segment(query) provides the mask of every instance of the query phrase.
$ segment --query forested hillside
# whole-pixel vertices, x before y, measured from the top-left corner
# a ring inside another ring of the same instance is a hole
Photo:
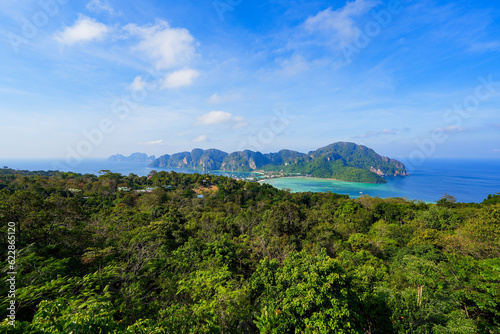
[[[155,168],[184,168],[207,171],[214,170],[249,172],[257,170],[299,174],[322,178],[332,178],[345,181],[371,183],[384,183],[388,182],[381,176],[409,176],[403,163],[396,160],[381,156],[368,147],[347,142],[338,142],[311,152],[307,154],[289,150],[282,150],[276,153],[265,154],[248,150],[230,153],[214,149],[205,150],[194,149],[190,152],[183,152],[170,155],[164,155],[153,161],[149,166]],[[109,158],[116,161],[116,155]]]
[[[264,184],[245,182],[217,176],[153,172],[147,177],[129,176],[103,171],[100,176],[65,173],[25,173],[3,169],[0,174],[0,239],[2,272],[7,273],[8,221],[16,224],[16,327],[11,327],[6,320],[0,326],[0,333],[384,333],[500,333],[500,195],[491,195],[481,204],[457,203],[447,195],[433,205],[399,198],[386,199],[363,197],[355,199],[331,193],[288,193]],[[0,317],[7,318],[9,285],[3,279],[0,286]]]

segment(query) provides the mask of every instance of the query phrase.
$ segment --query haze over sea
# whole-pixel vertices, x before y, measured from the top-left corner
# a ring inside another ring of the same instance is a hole
[[[400,197],[429,202],[434,202],[440,199],[445,193],[454,196],[459,202],[481,202],[490,194],[500,193],[500,160],[472,159],[428,159],[420,166],[416,166],[409,169],[411,177],[388,177],[388,184],[367,184],[299,177],[295,178],[280,178],[264,181],[280,189],[289,189],[294,192],[325,192],[329,191],[341,194],[348,194],[352,199],[364,195],[384,198],[393,197]],[[97,174],[101,170],[108,170],[126,175],[133,173],[140,176],[146,176],[153,168],[147,168],[147,163],[129,162],[113,162],[105,160],[86,160],[73,167],[64,168],[64,171],[71,171],[81,173]],[[0,165],[15,169],[30,170],[52,170],[54,165],[58,161],[50,160],[1,160]],[[238,177],[247,177],[252,174],[247,173],[213,172],[213,174]],[[198,172],[186,169],[154,168],[157,171],[163,170],[190,173]],[[59,161],[60,166],[65,164]]]

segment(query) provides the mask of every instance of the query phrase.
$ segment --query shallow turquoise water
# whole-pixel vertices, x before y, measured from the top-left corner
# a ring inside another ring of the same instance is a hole
[[[341,194],[347,194],[352,198],[356,198],[362,195],[369,195],[383,198],[392,197],[399,197],[429,202],[434,202],[442,198],[445,193],[456,197],[459,202],[481,202],[490,194],[500,193],[500,160],[469,160],[447,159],[429,159],[422,165],[410,170],[411,177],[387,177],[388,184],[368,184],[309,178],[287,178],[273,179],[265,182],[281,189],[289,189],[294,192],[302,191],[323,192],[329,191]]]
[[[290,178],[279,178],[263,181],[264,182],[281,189],[289,189],[293,192],[306,192],[310,191],[315,192],[327,192],[325,191],[348,193],[351,195],[363,195],[363,193],[373,191],[389,191],[398,192],[387,184],[371,184],[348,182],[332,180],[298,177],[292,177]]]
[[[294,178],[280,178],[263,181],[264,182],[280,189],[287,189],[293,192],[330,192],[349,195],[352,198],[356,198],[363,195],[367,195],[381,197],[407,197],[410,199],[417,199],[410,196],[415,194],[407,194],[402,189],[398,189],[394,182],[390,181],[386,184],[372,184],[348,182],[332,180],[292,177]],[[427,201],[433,201],[429,198],[419,198],[420,200]]]

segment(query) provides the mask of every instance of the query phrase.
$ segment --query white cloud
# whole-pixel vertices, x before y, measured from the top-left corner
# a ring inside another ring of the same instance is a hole
[[[220,111],[212,111],[202,116],[198,117],[197,122],[197,124],[203,124],[208,125],[226,123],[231,121],[232,117],[231,113]]]
[[[184,87],[191,85],[196,78],[200,75],[198,71],[190,69],[186,69],[177,71],[167,74],[161,83],[161,89],[174,88]],[[133,82],[129,85],[129,89],[133,91],[139,91],[145,88],[148,83],[140,76],[136,76]]]
[[[500,153],[500,149],[493,149],[493,152],[498,153]]]
[[[97,13],[103,12],[107,12],[112,15],[116,15],[117,14],[107,1],[96,0],[92,0],[86,6],[89,11]]]
[[[61,32],[56,35],[55,39],[61,43],[61,44],[70,45],[81,42],[89,42],[95,40],[102,40],[105,36],[110,30],[106,25],[98,22],[94,19],[87,17],[83,15],[79,15],[79,17],[73,26],[67,27]]]
[[[141,90],[145,87],[146,83],[142,78],[141,76],[137,76],[129,87],[131,90],[135,91],[139,91]]]
[[[225,95],[222,96],[217,93],[214,93],[208,100],[209,103],[216,104],[224,103],[233,101],[238,100],[242,98],[242,95],[238,93],[235,94]]]
[[[213,103],[216,104],[224,102],[222,101],[224,100],[220,97],[218,93],[214,93],[208,100],[209,103]]]
[[[365,14],[377,4],[377,1],[367,0],[356,0],[348,3],[343,7],[334,11],[330,8],[320,12],[316,15],[307,19],[304,25],[306,31],[313,33],[323,33],[331,42],[338,43],[339,47],[352,43],[360,36],[361,32],[354,19]]]
[[[228,124],[232,124],[236,127],[240,127],[246,125],[243,117],[234,116],[230,113],[222,111],[212,111],[198,118],[195,124],[200,125],[207,125]]]
[[[179,28],[171,28],[167,22],[159,21],[156,25],[144,27],[140,27],[134,24],[130,24],[124,27],[125,31],[132,35],[138,36],[141,40],[136,48],[146,54],[154,63],[158,70],[170,69],[187,64],[191,61],[195,54],[195,40],[187,29]]]
[[[140,143],[137,145],[154,146],[162,146],[166,144],[162,141],[164,140],[155,140],[157,141],[153,141],[144,143]]]
[[[277,60],[281,67],[281,70],[279,70],[279,73],[287,76],[292,76],[308,70],[310,66],[307,60],[303,56],[299,55],[294,55],[290,58]]]
[[[207,141],[207,136],[205,135],[201,135],[196,138],[192,140],[194,141],[192,142],[200,143],[198,142],[203,142]]]
[[[181,70],[171,73],[166,76],[162,86],[164,88],[175,88],[187,86],[191,85],[196,78],[200,75],[198,71],[190,69],[184,69],[186,70]]]

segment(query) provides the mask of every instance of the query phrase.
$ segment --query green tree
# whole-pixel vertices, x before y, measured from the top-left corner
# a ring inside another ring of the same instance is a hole
[[[324,251],[317,256],[313,256],[304,252],[294,253],[287,257],[281,266],[276,260],[265,259],[261,262],[252,278],[252,291],[259,306],[259,311],[255,322],[261,333],[360,333],[360,322],[357,310],[357,300],[351,289],[349,279],[337,261],[328,257]]]

